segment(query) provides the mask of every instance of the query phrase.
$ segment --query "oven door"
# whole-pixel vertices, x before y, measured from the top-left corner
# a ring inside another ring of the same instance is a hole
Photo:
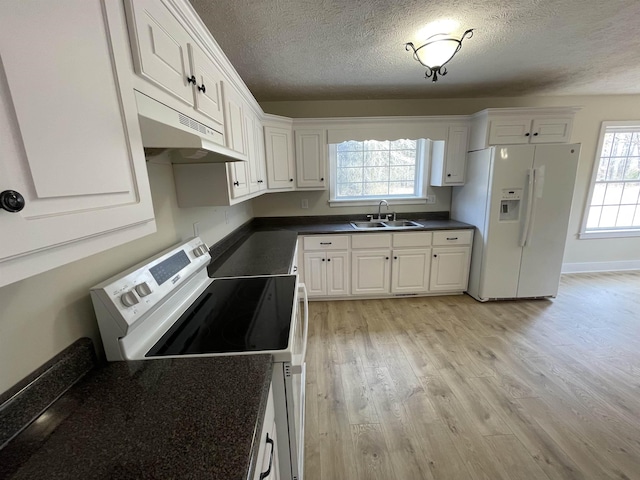
[[[303,475],[305,410],[306,354],[309,318],[308,307],[308,298],[305,284],[299,284],[298,289],[304,295],[296,302],[295,323],[294,333],[295,337],[291,366],[285,366],[285,375],[284,382],[287,405],[287,416],[291,470],[291,479],[296,480],[301,480]]]

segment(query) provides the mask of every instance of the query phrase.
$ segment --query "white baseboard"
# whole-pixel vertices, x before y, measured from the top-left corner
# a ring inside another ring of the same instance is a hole
[[[596,272],[618,271],[635,270],[640,270],[640,260],[631,260],[629,261],[592,262],[568,263],[563,263],[562,268],[562,273]]]

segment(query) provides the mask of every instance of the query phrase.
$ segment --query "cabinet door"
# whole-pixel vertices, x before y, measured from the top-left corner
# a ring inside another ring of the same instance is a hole
[[[351,255],[352,259],[352,295],[384,294],[389,293],[390,279],[390,250],[375,250],[371,251],[353,251]]]
[[[229,162],[227,165],[229,180],[231,182],[230,189],[231,197],[235,199],[249,194],[250,192],[248,180],[248,173],[249,168],[247,162]]]
[[[196,84],[192,87],[194,91],[195,108],[214,122],[211,126],[221,130],[224,124],[223,102],[222,95],[222,75],[213,63],[200,48],[190,43],[189,48],[191,63],[196,80]]]
[[[257,175],[257,182],[259,186],[259,190],[262,191],[267,189],[267,171],[265,153],[265,145],[264,130],[262,124],[256,116],[255,131],[256,153]]]
[[[417,293],[429,291],[429,279],[431,256],[431,249],[416,249],[414,250],[393,250],[393,256],[391,286],[391,293]]]
[[[223,82],[224,115],[225,121],[225,142],[227,147],[235,151],[247,155],[244,111],[244,103],[241,96],[233,86],[227,82]]]
[[[488,145],[504,145],[529,143],[529,139],[531,135],[531,117],[522,117],[520,118],[507,118],[490,120]]]
[[[268,187],[268,189],[287,189],[292,190],[295,186],[293,177],[295,170],[293,155],[292,139],[291,130],[278,127],[265,127],[265,141]]]
[[[304,280],[309,296],[323,296],[327,294],[327,269],[326,254],[323,252],[312,252],[310,253],[304,253]]]
[[[248,165],[248,178],[249,192],[252,193],[262,190],[260,180],[261,171],[260,166],[260,153],[257,142],[258,138],[256,131],[261,128],[257,118],[248,108],[244,115],[245,123],[245,128],[247,136],[247,148],[249,160]],[[264,163],[264,157],[262,157],[262,163]]]
[[[432,251],[431,272],[430,277],[429,290],[433,292],[438,292],[449,291],[453,292],[466,290],[468,284],[470,251],[470,247],[434,247]]]
[[[326,285],[327,295],[332,296],[348,295],[350,290],[349,279],[350,275],[349,252],[327,252],[327,287]]]
[[[130,0],[126,2],[135,70],[140,75],[189,105],[194,103],[192,85],[187,81],[194,74],[190,68],[188,55],[188,45],[190,37],[184,29],[162,1],[154,0]],[[90,64],[83,64],[83,72],[87,71]],[[93,92],[101,92],[96,87]]]
[[[0,47],[4,80],[0,84],[0,190],[16,190],[24,196],[27,205],[18,213],[0,212],[0,286],[115,246],[154,231],[153,210],[133,90],[128,73],[129,52],[122,7],[115,2],[102,2],[98,0],[49,2],[26,2],[15,0],[0,3]]]
[[[556,118],[548,119],[534,119],[532,123],[532,131],[530,143],[568,143],[570,139],[572,119],[566,118]]]
[[[465,181],[466,159],[469,129],[467,126],[457,126],[449,128],[446,150],[446,156],[444,172],[444,186],[463,185]]]
[[[325,176],[326,160],[326,130],[296,130],[295,135],[296,162],[297,182],[297,188],[322,189],[326,188]]]

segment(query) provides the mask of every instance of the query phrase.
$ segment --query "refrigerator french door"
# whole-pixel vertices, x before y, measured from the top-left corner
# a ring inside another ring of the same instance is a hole
[[[578,144],[550,145],[521,145],[499,146],[468,153],[467,184],[453,189],[451,218],[476,225],[478,231],[474,239],[468,293],[479,300],[544,297],[556,297],[558,288],[580,149]]]

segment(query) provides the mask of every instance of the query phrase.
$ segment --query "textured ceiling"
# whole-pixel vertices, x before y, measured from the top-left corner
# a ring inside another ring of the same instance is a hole
[[[437,98],[542,95],[640,94],[640,0],[451,0],[445,1],[387,0],[191,0],[192,4],[258,101],[391,98]],[[466,39],[461,50],[447,66],[449,73],[435,84],[424,78],[424,69],[404,48],[404,43],[412,41],[418,45],[417,33],[425,24],[445,18],[459,22],[458,34],[469,28],[475,29],[473,38]]]

